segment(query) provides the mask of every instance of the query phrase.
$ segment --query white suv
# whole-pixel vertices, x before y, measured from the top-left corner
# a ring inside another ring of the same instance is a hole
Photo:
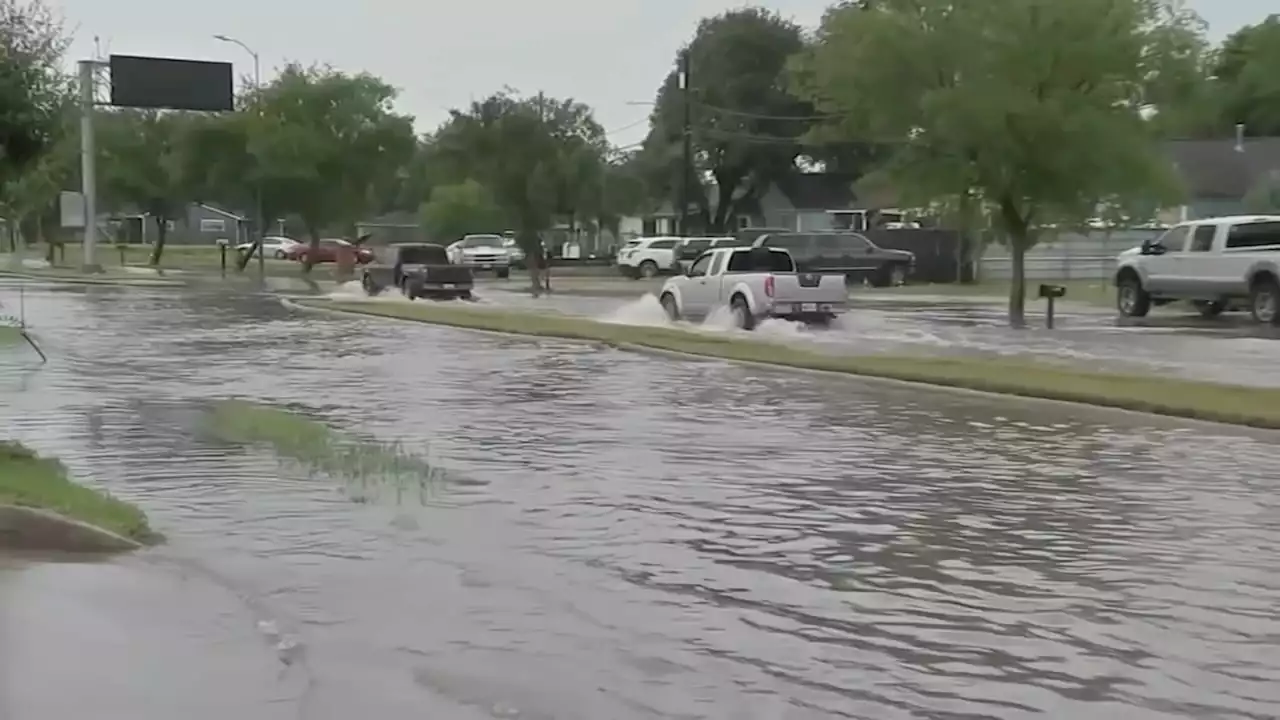
[[[1146,317],[1151,307],[1187,299],[1206,317],[1214,317],[1228,310],[1248,308],[1256,321],[1280,326],[1280,215],[1258,215],[1211,218],[1180,223],[1159,237],[1120,254],[1115,276],[1118,309],[1123,316]]]
[[[660,237],[644,238],[628,241],[619,251],[616,258],[616,264],[620,273],[634,279],[642,277],[652,278],[664,273],[678,273],[679,269],[677,249],[685,238],[670,236]]]

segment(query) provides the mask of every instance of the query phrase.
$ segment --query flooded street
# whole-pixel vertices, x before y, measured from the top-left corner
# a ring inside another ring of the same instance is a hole
[[[504,338],[443,328],[293,313],[270,297],[105,287],[31,289],[24,306],[50,361],[41,368],[30,354],[0,348],[0,424],[6,434],[65,461],[74,474],[144,508],[169,543],[128,559],[97,565],[0,560],[0,720],[73,717],[305,719],[514,718],[533,720],[913,718],[1274,718],[1280,705],[1279,447],[1274,436],[1121,414],[746,368],[719,361],[681,362],[562,342]],[[397,443],[444,469],[439,486],[376,503],[357,502],[349,480],[318,475],[269,453],[218,442],[200,430],[210,402],[224,397],[288,405],[362,437]],[[16,285],[0,283],[0,304],[16,306]],[[95,669],[110,668],[112,680],[91,681]]]

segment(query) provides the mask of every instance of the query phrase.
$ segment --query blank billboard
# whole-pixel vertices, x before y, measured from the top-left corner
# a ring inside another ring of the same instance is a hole
[[[111,105],[121,107],[168,109],[203,111],[232,111],[234,106],[234,86],[233,71],[231,63],[119,55],[110,55]]]

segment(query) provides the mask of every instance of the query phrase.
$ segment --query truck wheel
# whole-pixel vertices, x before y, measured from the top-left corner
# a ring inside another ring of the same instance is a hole
[[[499,279],[508,279],[510,276],[510,268],[504,268],[496,270],[496,277]]]
[[[1275,326],[1280,324],[1280,283],[1273,276],[1265,276],[1255,280],[1251,287],[1250,300],[1251,315],[1255,321]]]
[[[421,288],[418,284],[406,279],[402,285],[402,292],[405,297],[411,301],[415,299],[421,295]]]
[[[1127,317],[1144,317],[1148,315],[1151,305],[1151,297],[1142,287],[1140,279],[1135,276],[1125,276],[1117,281],[1117,307],[1121,315]]]
[[[639,267],[639,272],[641,276],[647,279],[651,279],[658,276],[659,272],[658,264],[651,260],[644,260]]]
[[[678,305],[673,295],[669,293],[662,294],[660,302],[668,320],[672,322],[676,322],[680,320],[680,314]]]
[[[893,287],[905,286],[907,277],[907,268],[899,264],[894,264],[889,267],[889,285]]]
[[[1214,318],[1219,316],[1226,310],[1225,306],[1222,302],[1214,301],[1193,301],[1193,306],[1203,318]]]
[[[744,297],[740,295],[736,295],[732,298],[730,308],[734,323],[736,327],[743,330],[750,331],[754,329],[756,325],[756,320],[754,316],[751,312],[749,306]]]
[[[362,286],[368,296],[374,297],[380,294],[381,290],[369,275],[364,275],[362,279]]]

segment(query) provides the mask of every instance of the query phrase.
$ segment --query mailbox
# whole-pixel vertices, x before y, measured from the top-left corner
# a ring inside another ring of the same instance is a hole
[[[1045,284],[1039,286],[1039,298],[1052,299],[1061,298],[1066,295],[1066,288],[1062,286]]]

